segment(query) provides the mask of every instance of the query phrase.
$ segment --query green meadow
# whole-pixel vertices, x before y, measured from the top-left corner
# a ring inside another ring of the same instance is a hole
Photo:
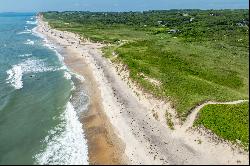
[[[208,105],[203,108],[199,113],[198,117],[194,124],[195,126],[202,125],[207,128],[209,129],[217,135],[225,139],[232,141],[232,142],[241,144],[244,148],[248,149],[249,143],[249,104],[250,103],[246,102],[244,103],[233,105]]]

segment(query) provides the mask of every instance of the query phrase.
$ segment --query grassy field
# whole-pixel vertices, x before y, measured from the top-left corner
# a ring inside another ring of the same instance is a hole
[[[161,98],[167,99],[171,101],[176,109],[180,118],[184,120],[191,109],[199,103],[209,100],[222,101],[245,99],[249,99],[248,92],[249,49],[248,26],[248,10],[244,10],[196,11],[197,10],[177,11],[156,11],[141,13],[136,12],[120,13],[96,13],[86,12],[44,13],[45,17],[52,27],[62,30],[70,31],[80,34],[84,37],[96,41],[111,43],[112,45],[103,49],[106,57],[111,58],[114,62],[118,61],[128,65],[131,74],[130,77],[139,84],[147,91]],[[156,85],[148,81],[142,74],[149,78],[157,80],[162,84]],[[113,58],[112,53],[118,54],[118,58]],[[195,18],[193,22],[189,20]]]
[[[120,47],[115,50],[119,55],[118,59],[128,65],[131,72],[131,77],[138,82],[149,91],[160,97],[169,97],[170,101],[173,101],[175,107],[180,115],[184,118],[187,116],[189,110],[200,102],[202,101],[211,100],[219,101],[234,100],[245,98],[247,98],[247,84],[246,80],[247,76],[247,54],[245,54],[245,62],[240,59],[240,57],[233,57],[231,51],[224,49],[217,49],[199,44],[189,43],[183,43],[176,39],[166,36],[159,37],[155,36],[150,40],[145,40],[126,44]],[[137,73],[142,73],[151,78],[158,80],[162,83],[161,86],[155,86],[143,78]]]
[[[197,119],[194,124],[194,126],[202,125],[210,130],[219,136],[227,140],[229,140],[235,143],[238,141],[236,140],[240,141],[243,146],[247,149],[248,149],[249,143],[249,104],[250,103],[246,102],[245,103],[234,105],[208,105],[203,108],[200,112]]]

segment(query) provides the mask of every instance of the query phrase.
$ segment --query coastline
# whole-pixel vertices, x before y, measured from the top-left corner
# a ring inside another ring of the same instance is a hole
[[[51,36],[42,33],[39,24],[35,31],[45,36],[48,41],[56,45],[56,49],[60,48],[60,51],[56,50],[63,56],[63,62],[71,72],[74,84],[76,90],[74,90],[72,96],[72,100],[79,100],[80,96],[76,93],[80,91],[84,91],[88,95],[89,101],[88,110],[80,113],[80,119],[79,119],[83,126],[88,145],[89,163],[97,165],[102,164],[112,165],[128,163],[125,155],[124,154],[124,148],[122,143],[119,139],[115,134],[112,127],[103,111],[103,107],[101,103],[100,94],[97,84],[90,69],[87,65],[85,61],[82,60],[82,56],[78,52],[71,48],[64,45]],[[74,103],[72,103],[74,106],[75,107]]]
[[[63,54],[64,56],[64,61],[69,68],[84,78],[84,82],[80,82],[76,83],[76,88],[83,88],[87,92],[89,99],[89,104],[88,111],[81,114],[80,119],[81,123],[83,124],[87,140],[88,140],[89,156],[90,164],[123,164],[125,159],[123,156],[123,147],[121,142],[116,136],[113,132],[112,126],[109,122],[106,116],[103,112],[103,108],[100,102],[100,94],[98,90],[98,86],[90,70],[84,61],[81,61],[81,58],[78,53],[73,50],[69,49],[65,49]]]
[[[219,147],[210,147],[209,143],[201,145],[195,144],[192,141],[196,135],[184,133],[179,133],[173,132],[166,128],[164,119],[159,121],[155,120],[147,103],[139,101],[117,74],[115,68],[108,60],[104,60],[99,49],[103,45],[96,43],[92,43],[88,41],[83,42],[79,40],[78,36],[72,33],[55,30],[51,30],[47,24],[38,17],[38,31],[44,34],[51,41],[57,43],[63,47],[65,54],[63,54],[65,64],[74,72],[84,77],[86,81],[84,83],[90,99],[89,111],[81,118],[88,141],[90,162],[92,164],[176,164],[243,164],[248,163],[246,156],[242,156],[231,152],[222,145]],[[162,110],[169,108],[162,104]],[[238,159],[243,162],[237,163]],[[208,149],[203,149],[208,146]],[[112,158],[112,161],[108,161]]]

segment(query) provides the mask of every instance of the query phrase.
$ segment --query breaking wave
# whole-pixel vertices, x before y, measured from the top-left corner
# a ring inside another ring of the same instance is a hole
[[[65,112],[61,115],[60,119],[64,122],[60,124],[53,129],[54,130],[49,131],[49,135],[42,141],[48,146],[43,151],[35,155],[34,157],[36,160],[37,164],[43,165],[47,164],[54,165],[85,165],[89,164],[88,161],[88,153],[87,142],[84,136],[82,125],[78,119],[77,114],[72,104],[69,101],[66,106]]]
[[[32,30],[31,30],[26,27],[25,26],[25,30],[21,32],[17,33],[18,35],[23,34],[28,34],[32,33]]]
[[[8,70],[7,73],[9,75],[7,79],[6,78],[7,82],[8,83],[9,83],[16,89],[21,89],[23,86],[22,78],[23,72],[21,66],[15,65],[11,68],[13,69]]]
[[[23,54],[19,55],[19,57],[29,57],[33,55],[31,54]]]
[[[32,25],[36,25],[37,24],[37,20],[33,21],[26,21],[26,24]]]
[[[33,41],[29,39],[27,39],[27,40],[24,44],[30,45],[34,45],[34,41]]]
[[[44,72],[61,70],[61,68],[50,67],[46,65],[46,64],[43,60],[28,58],[28,59],[16,65],[13,65],[12,68],[7,71],[8,77],[6,80],[8,84],[9,83],[16,89],[21,89],[23,86],[23,82],[22,80],[23,74],[34,73]]]

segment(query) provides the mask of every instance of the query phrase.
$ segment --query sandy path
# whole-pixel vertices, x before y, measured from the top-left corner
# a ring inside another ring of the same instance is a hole
[[[238,104],[244,102],[248,102],[248,100],[236,100],[238,101],[222,102],[217,102],[209,101],[200,105],[196,107],[192,110],[190,115],[187,118],[185,122],[181,127],[180,129],[183,130],[187,130],[188,128],[192,127],[197,115],[199,112],[204,106],[214,104],[212,105],[217,104],[230,104],[230,105],[234,104]]]
[[[42,33],[51,37],[62,45],[66,45],[82,56],[81,60],[91,69],[101,95],[101,99],[99,100],[107,117],[114,128],[114,132],[122,141],[125,145],[125,153],[132,164],[248,164],[248,154],[240,154],[232,151],[230,147],[224,144],[220,144],[215,146],[213,142],[208,142],[204,137],[204,143],[199,146],[195,140],[197,137],[197,133],[187,134],[189,133],[178,131],[172,131],[164,126],[161,122],[156,120],[152,115],[150,110],[139,100],[124,81],[120,78],[111,62],[103,57],[99,49],[102,45],[97,43],[83,42],[79,41],[79,37],[71,33],[58,31],[59,30],[51,30],[43,22],[39,21]]]

